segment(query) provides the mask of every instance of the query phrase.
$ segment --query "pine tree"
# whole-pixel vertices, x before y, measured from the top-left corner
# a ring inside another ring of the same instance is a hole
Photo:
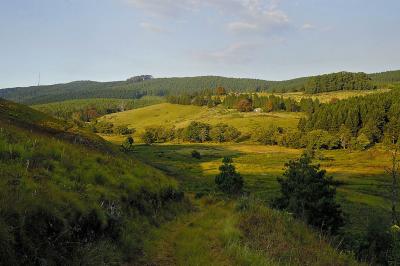
[[[223,192],[230,195],[237,195],[241,193],[242,193],[244,182],[242,176],[238,173],[237,173],[231,157],[225,157],[222,161],[223,164],[219,167],[220,172],[215,178],[215,182],[218,188],[219,189]]]
[[[340,227],[344,225],[342,212],[340,206],[335,200],[336,192],[333,179],[325,176],[325,170],[320,170],[319,165],[311,165],[311,158],[307,155],[303,154],[298,160],[292,160],[285,164],[286,168],[282,178],[279,178],[278,181],[281,187],[281,196],[274,200],[274,206],[291,212],[295,217],[303,220],[312,226],[320,228],[329,233],[336,233]]]

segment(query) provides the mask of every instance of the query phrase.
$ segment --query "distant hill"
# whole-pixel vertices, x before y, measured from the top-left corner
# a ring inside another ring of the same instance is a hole
[[[139,98],[145,95],[160,96],[189,93],[200,92],[206,90],[213,90],[219,86],[225,87],[228,91],[235,92],[265,91],[272,92],[283,92],[304,91],[310,79],[316,76],[305,77],[282,81],[270,81],[257,79],[235,78],[230,78],[215,76],[202,76],[200,77],[164,78],[145,79],[139,82],[129,79],[125,81],[104,82],[86,81],[78,81],[69,83],[41,86],[23,87],[11,88],[0,90],[0,97],[17,102],[31,105],[77,99],[98,98],[113,98],[126,99]],[[380,73],[370,74],[368,76],[373,82],[381,84],[397,82],[400,82],[400,70]],[[326,91],[324,88],[320,91]]]

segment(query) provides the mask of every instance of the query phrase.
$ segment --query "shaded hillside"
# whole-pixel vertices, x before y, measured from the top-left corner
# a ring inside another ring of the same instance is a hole
[[[232,91],[240,91],[255,90],[256,88],[265,89],[266,81],[261,80],[228,78],[212,76],[204,77],[176,78],[161,78],[137,82],[121,81],[100,83],[102,82],[83,81],[45,86],[36,86],[24,88],[13,88],[0,90],[0,97],[26,104],[37,104],[53,102],[74,99],[97,98],[115,98],[126,99],[139,98],[145,95],[161,96],[169,94],[175,94],[190,93],[207,89],[213,89],[218,86],[222,86],[228,88]]]
[[[55,119],[24,106],[6,101],[0,99],[0,265],[115,265],[141,256],[142,244],[151,229],[188,208],[183,203],[183,193],[179,190],[176,182],[159,171],[124,154],[100,138],[90,133],[77,130]]]
[[[145,96],[139,99],[128,99],[98,98],[69,100],[58,102],[37,105],[33,105],[32,108],[51,115],[61,119],[72,119],[86,122],[104,115],[143,107],[161,103],[164,102],[164,98],[155,96]]]

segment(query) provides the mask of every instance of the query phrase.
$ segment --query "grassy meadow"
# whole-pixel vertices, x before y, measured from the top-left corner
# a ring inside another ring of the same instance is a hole
[[[222,107],[212,108],[189,105],[180,105],[167,103],[163,103],[127,111],[104,116],[99,120],[110,122],[116,126],[123,125],[128,125],[129,128],[136,128],[135,136],[137,141],[140,141],[139,137],[146,127],[159,125],[168,126],[174,126],[178,128],[186,127],[192,121],[198,121],[214,125],[222,122],[235,127],[244,134],[251,132],[255,129],[262,126],[275,125],[287,128],[292,128],[297,126],[298,120],[304,115],[300,113],[274,112],[270,113],[241,113],[235,110],[229,110]],[[120,136],[110,135],[112,136],[102,135],[106,139],[115,142],[121,142],[125,137]]]
[[[179,180],[183,186],[185,191],[202,195],[215,194],[214,176],[218,173],[218,168],[221,163],[221,158],[225,156],[232,156],[237,169],[245,179],[245,191],[268,203],[278,195],[279,189],[277,179],[283,172],[284,164],[290,159],[298,158],[303,151],[275,146],[267,146],[252,144],[161,144],[152,146],[138,145],[134,149],[138,157]],[[320,164],[322,169],[326,169],[329,176],[340,182],[338,189],[338,198],[346,217],[345,235],[351,240],[354,235],[363,234],[371,219],[378,217],[383,220],[390,220],[390,192],[389,188],[390,179],[384,172],[384,167],[389,165],[389,156],[385,151],[375,148],[367,151],[349,152],[345,150],[323,151],[319,156],[324,158],[313,162]],[[192,158],[190,152],[195,149],[201,153],[201,159]]]

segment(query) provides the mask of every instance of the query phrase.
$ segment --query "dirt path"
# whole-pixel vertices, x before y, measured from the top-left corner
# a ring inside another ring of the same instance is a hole
[[[210,204],[200,205],[199,210],[185,216],[174,222],[170,223],[165,226],[157,233],[158,237],[153,243],[148,243],[149,249],[147,255],[149,258],[145,265],[183,265],[187,266],[204,265],[214,265],[218,266],[231,265],[235,265],[234,261],[226,254],[221,237],[221,232],[223,232],[226,221],[233,217],[232,207],[225,203],[220,202]]]

